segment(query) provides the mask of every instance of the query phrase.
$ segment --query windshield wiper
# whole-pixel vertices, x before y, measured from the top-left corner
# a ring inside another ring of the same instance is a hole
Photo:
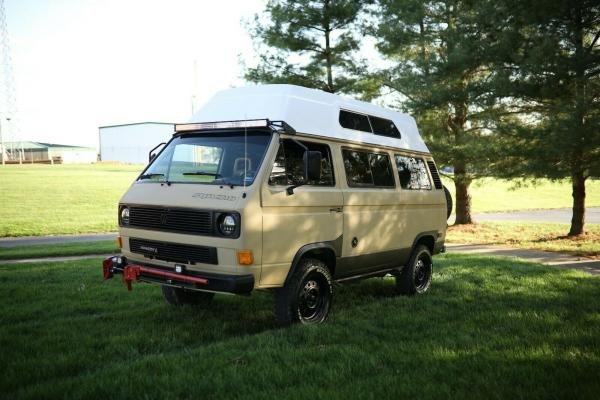
[[[209,176],[220,177],[221,175],[217,173],[215,173],[204,171],[197,171],[193,172],[184,172],[183,175],[202,175]]]
[[[158,176],[162,176],[164,177],[165,175],[161,173],[149,173],[151,174],[146,174],[140,175],[139,179],[152,179],[154,177]]]

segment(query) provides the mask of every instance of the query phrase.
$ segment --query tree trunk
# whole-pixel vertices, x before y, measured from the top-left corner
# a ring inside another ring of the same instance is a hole
[[[577,171],[572,174],[572,188],[573,206],[573,210],[570,230],[568,235],[573,236],[581,234],[584,232],[585,208],[585,178],[582,171]]]
[[[471,214],[471,196],[469,190],[471,180],[467,178],[465,169],[463,165],[459,164],[455,165],[454,176],[456,203],[456,217],[455,224],[472,224],[473,222]]]

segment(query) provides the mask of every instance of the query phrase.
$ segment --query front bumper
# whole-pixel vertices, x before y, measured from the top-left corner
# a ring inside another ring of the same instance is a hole
[[[244,295],[249,295],[254,287],[254,276],[250,274],[246,275],[234,275],[207,273],[183,270],[177,273],[174,269],[149,265],[135,264],[129,263],[125,257],[117,256],[107,258],[103,262],[103,273],[104,279],[110,279],[116,274],[122,274],[124,282],[128,290],[132,290],[132,281],[139,281],[155,283],[180,287],[192,290],[208,291]]]

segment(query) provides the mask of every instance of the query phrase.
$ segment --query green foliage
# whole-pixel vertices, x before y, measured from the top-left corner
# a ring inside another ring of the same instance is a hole
[[[515,99],[513,109],[522,114],[521,123],[506,122],[502,128],[506,145],[504,149],[505,158],[498,163],[495,174],[509,177],[526,175],[539,177],[562,178],[579,174],[585,179],[600,176],[600,2],[593,0],[554,0],[550,2],[539,0],[524,2],[513,0],[504,0],[495,17],[507,21],[497,31],[496,67],[500,72],[497,77],[504,88],[504,95]]]
[[[456,255],[436,257],[431,291],[422,297],[395,297],[393,279],[375,279],[337,287],[330,321],[323,326],[278,329],[272,312],[273,300],[268,292],[257,292],[250,298],[217,295],[210,309],[173,308],[164,303],[157,285],[136,284],[132,293],[126,291],[120,278],[102,281],[100,259],[74,262],[1,266],[0,361],[0,386],[3,398],[237,398],[241,399],[334,398],[598,398],[600,383],[600,279],[582,272],[556,269],[509,259]]]
[[[251,28],[251,35],[260,45],[258,66],[247,69],[245,76],[248,81],[264,83],[285,83],[320,89],[328,92],[359,93],[365,94],[370,92],[369,83],[358,78],[365,72],[365,64],[355,58],[360,43],[357,33],[357,24],[363,6],[361,1],[345,0],[302,0],[298,1],[284,0],[270,0],[263,15],[256,15]]]

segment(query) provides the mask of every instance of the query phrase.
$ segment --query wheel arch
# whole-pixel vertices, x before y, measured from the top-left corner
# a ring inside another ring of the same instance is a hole
[[[314,258],[324,262],[329,270],[330,274],[334,276],[336,264],[336,258],[338,257],[338,253],[332,244],[325,242],[318,242],[305,245],[298,250],[294,257],[286,278],[284,284],[287,285],[301,261],[306,258]]]
[[[429,250],[431,255],[435,254],[434,253],[435,245],[435,238],[437,235],[437,231],[430,231],[426,232],[422,232],[414,239],[413,244],[411,250],[411,255],[419,245],[425,245]]]

